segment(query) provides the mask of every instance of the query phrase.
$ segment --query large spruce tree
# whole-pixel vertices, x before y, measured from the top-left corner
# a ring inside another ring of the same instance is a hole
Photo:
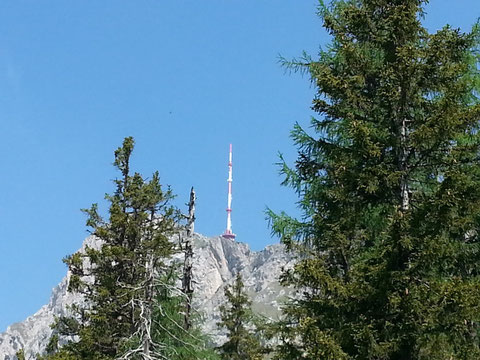
[[[105,195],[110,204],[108,220],[99,215],[97,203],[89,209],[84,210],[88,216],[87,225],[92,229],[92,233],[99,241],[99,248],[87,247],[84,252],[78,252],[64,259],[70,270],[69,290],[83,294],[86,300],[84,305],[75,309],[78,317],[62,318],[56,323],[57,332],[78,337],[79,341],[73,342],[64,347],[63,352],[71,354],[80,359],[128,358],[140,354],[137,358],[150,358],[161,344],[156,344],[152,337],[152,328],[156,293],[161,285],[161,277],[168,269],[167,262],[174,252],[174,244],[168,239],[178,230],[176,223],[178,212],[170,203],[173,196],[170,189],[164,190],[160,184],[158,173],[154,173],[150,179],[145,181],[139,173],[131,173],[130,159],[134,146],[133,137],[124,138],[123,145],[116,150],[114,165],[121,173],[121,177],[115,180],[116,189],[113,195]]]
[[[169,188],[165,189],[160,185],[158,172],[154,173],[150,179],[145,179],[138,173],[131,173],[130,161],[135,141],[130,137],[125,139],[122,146],[115,151],[114,165],[121,173],[121,177],[115,180],[116,190],[112,195],[105,195],[110,204],[108,220],[100,215],[96,204],[85,211],[88,216],[87,224],[96,238],[98,246],[88,247],[64,259],[70,270],[69,291],[83,294],[85,302],[72,309],[74,316],[58,318],[45,360],[92,360],[127,359],[149,360],[160,359],[179,360],[216,358],[214,350],[206,348],[206,340],[194,324],[186,330],[183,325],[183,313],[185,309],[185,295],[177,285],[179,279],[178,266],[172,259],[172,255],[179,250],[176,243],[172,241],[172,236],[182,231],[179,211],[171,205],[172,193]],[[72,341],[58,349],[59,334],[73,336]]]
[[[332,40],[327,49],[320,52],[319,59],[287,63],[295,69],[308,71],[318,91],[312,106],[318,114],[307,130],[296,124],[291,135],[298,149],[298,158],[293,168],[283,164],[284,184],[293,187],[298,194],[303,216],[301,220],[272,212],[273,229],[290,250],[299,255],[296,267],[284,274],[283,281],[299,289],[299,298],[286,306],[281,336],[283,340],[277,355],[279,359],[402,359],[480,359],[479,323],[480,319],[480,138],[479,131],[480,109],[477,96],[479,27],[475,26],[470,34],[447,26],[432,35],[421,24],[425,0],[346,0],[320,5],[319,15]]]

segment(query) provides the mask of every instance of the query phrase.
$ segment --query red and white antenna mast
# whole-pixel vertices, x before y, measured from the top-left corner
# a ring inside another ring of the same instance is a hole
[[[228,183],[228,193],[227,210],[226,208],[227,216],[227,227],[222,237],[231,239],[235,239],[236,235],[232,232],[231,225],[231,216],[232,208],[231,210],[232,196],[232,180],[233,182],[232,175],[232,144],[230,144],[229,153],[229,160],[228,164],[229,170],[229,176],[227,181]]]

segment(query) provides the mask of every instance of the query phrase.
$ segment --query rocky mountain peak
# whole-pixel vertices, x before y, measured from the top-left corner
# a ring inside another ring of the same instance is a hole
[[[232,282],[238,271],[242,274],[247,291],[253,303],[253,309],[258,313],[271,318],[278,316],[281,303],[289,294],[287,289],[281,287],[278,280],[282,267],[288,267],[292,265],[292,259],[285,251],[284,247],[279,244],[267,246],[263,251],[251,251],[248,245],[234,240],[221,237],[206,237],[196,233],[193,240],[194,256],[194,263],[193,267],[195,288],[194,299],[194,307],[204,315],[203,330],[210,335],[216,344],[223,343],[224,335],[217,328],[216,324],[220,318],[218,308],[224,301],[224,287]],[[55,316],[67,315],[69,305],[82,301],[77,294],[67,292],[68,275],[54,288],[48,304],[43,306],[33,315],[21,322],[10,325],[4,333],[0,334],[0,360],[12,360],[16,359],[15,353],[22,347],[25,351],[27,359],[34,359],[34,354],[43,353],[52,331],[49,325],[53,323]],[[85,239],[82,249],[86,246],[98,248],[101,244],[97,238],[90,236]],[[182,254],[177,254],[176,260],[182,261]]]

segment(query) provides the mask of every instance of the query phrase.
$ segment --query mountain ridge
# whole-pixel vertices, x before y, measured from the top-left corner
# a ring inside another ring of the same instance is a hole
[[[219,236],[213,237],[208,237],[195,233],[193,237],[194,259],[193,263],[194,285],[194,301],[193,306],[203,315],[202,328],[211,338],[216,345],[221,344],[226,337],[216,325],[220,318],[218,308],[224,301],[223,288],[232,282],[237,272],[241,273],[244,279],[245,288],[252,301],[252,307],[255,312],[270,318],[276,318],[280,312],[281,302],[291,294],[291,289],[281,287],[278,280],[282,268],[292,266],[293,260],[281,244],[268,245],[265,249],[258,251],[252,251],[247,244]],[[54,316],[68,315],[68,306],[83,301],[79,295],[67,291],[69,272],[57,286],[53,288],[49,302],[23,321],[8,326],[6,331],[0,334],[0,360],[12,360],[16,359],[15,353],[23,347],[27,360],[33,360],[36,353],[43,353],[52,332],[50,325],[54,320]],[[87,246],[98,248],[102,243],[93,236],[89,236],[84,240],[81,251]],[[174,261],[182,261],[183,254],[179,253],[174,257]]]

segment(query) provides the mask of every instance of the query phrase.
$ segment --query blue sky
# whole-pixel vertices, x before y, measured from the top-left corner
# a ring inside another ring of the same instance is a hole
[[[276,163],[279,150],[292,162],[296,154],[288,136],[294,122],[307,124],[311,113],[309,109],[314,92],[306,77],[286,74],[278,63],[279,53],[290,59],[305,50],[314,56],[328,39],[315,12],[317,1],[279,0],[143,0],[139,1],[97,0],[52,0],[47,2],[30,0],[2,0],[0,7],[0,216],[0,332],[13,322],[22,320],[48,301],[51,290],[67,272],[60,259],[79,248],[86,232],[84,215],[78,210],[98,201],[105,210],[104,194],[113,190],[112,180],[117,176],[112,166],[113,152],[125,136],[133,136],[137,143],[133,159],[133,169],[147,175],[158,169],[163,183],[171,185],[177,195],[176,204],[184,209],[190,187],[195,186],[198,196],[196,231],[210,236],[221,234],[225,229],[228,143],[234,146],[233,227],[239,241],[247,242],[255,251],[278,240],[271,238],[264,214],[265,206],[295,214],[295,197],[290,190],[281,187]],[[448,22],[467,31],[480,14],[478,0],[432,0],[425,23],[432,32]]]

